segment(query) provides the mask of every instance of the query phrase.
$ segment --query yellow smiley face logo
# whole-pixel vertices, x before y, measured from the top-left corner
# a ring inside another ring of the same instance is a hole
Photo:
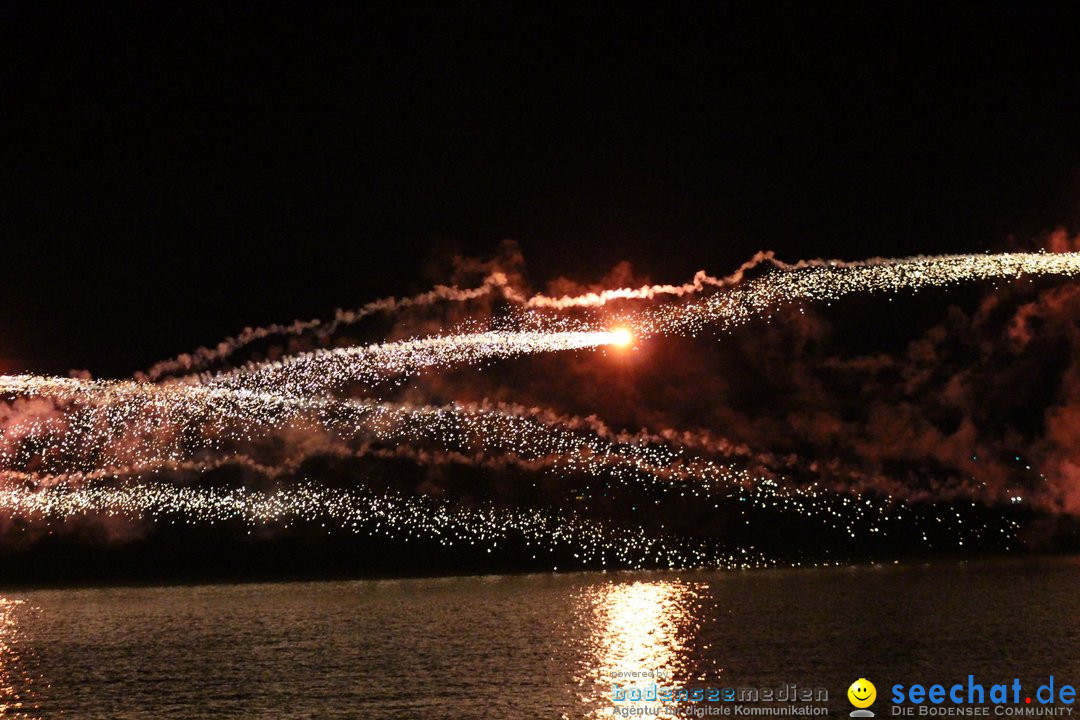
[[[860,678],[853,683],[849,688],[847,693],[850,703],[857,708],[865,708],[870,706],[876,698],[876,689],[874,685],[864,678]]]

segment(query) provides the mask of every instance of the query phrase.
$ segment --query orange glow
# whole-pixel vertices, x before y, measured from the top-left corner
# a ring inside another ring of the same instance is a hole
[[[655,685],[664,687],[683,686],[692,680],[689,651],[692,636],[698,588],[688,583],[663,581],[615,583],[593,589],[587,596],[594,614],[589,623],[592,631],[589,641],[592,652],[583,663],[585,674],[577,680],[586,688],[589,678],[594,682],[593,690],[581,693],[587,716],[593,718],[612,717],[612,695],[614,685],[627,693],[628,698],[620,703],[621,707],[632,708],[641,716],[649,709],[650,717],[665,715],[664,706],[678,706],[679,702],[648,697],[647,690]]]
[[[611,343],[617,347],[624,348],[630,346],[634,339],[633,335],[629,329],[621,327],[613,330],[612,335],[613,339]]]

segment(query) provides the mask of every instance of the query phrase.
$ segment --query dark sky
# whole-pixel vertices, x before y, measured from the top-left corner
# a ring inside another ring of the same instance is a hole
[[[1080,8],[1063,4],[809,3],[534,4],[502,3],[375,5],[368,3],[62,4],[0,4],[0,370],[62,372],[74,367],[120,376],[253,324],[323,315],[379,296],[417,291],[432,281],[424,272],[440,252],[490,255],[505,236],[519,240],[535,283],[562,274],[589,281],[623,258],[656,280],[682,281],[700,268],[723,274],[762,248],[788,259],[1003,249],[1010,234],[1026,240],[1059,224],[1075,229],[1080,218]]]

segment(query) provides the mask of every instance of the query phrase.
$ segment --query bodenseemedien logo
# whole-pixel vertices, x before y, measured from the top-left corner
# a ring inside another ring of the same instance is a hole
[[[851,703],[856,709],[850,713],[850,717],[874,717],[874,713],[866,708],[873,704],[876,698],[876,688],[871,682],[864,678],[860,678],[852,683],[847,692],[848,698]]]

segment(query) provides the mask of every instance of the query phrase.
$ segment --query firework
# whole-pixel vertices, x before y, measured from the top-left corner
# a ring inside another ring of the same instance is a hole
[[[1028,275],[1076,276],[1080,271],[1080,254],[1027,253],[925,257],[857,262],[811,261],[788,266],[762,253],[731,278],[718,279],[700,272],[690,284],[611,289],[558,298],[523,295],[498,274],[471,290],[443,287],[411,299],[378,301],[325,324],[314,321],[251,330],[195,357],[162,363],[149,372],[151,378],[221,360],[248,342],[273,334],[331,330],[373,313],[444,301],[467,301],[498,290],[521,308],[505,328],[478,328],[468,322],[438,335],[292,355],[276,362],[252,363],[232,371],[168,381],[95,381],[22,375],[0,377],[0,395],[47,399],[6,424],[0,439],[0,470],[10,483],[0,495],[0,506],[6,513],[55,522],[90,512],[156,519],[169,515],[200,523],[224,516],[250,523],[321,517],[361,533],[391,527],[442,539],[517,534],[536,545],[576,544],[582,557],[603,565],[641,566],[644,556],[677,566],[760,564],[761,557],[724,553],[639,535],[618,538],[633,553],[621,554],[601,540],[607,529],[579,518],[543,515],[531,510],[470,511],[426,505],[423,498],[377,496],[359,487],[343,492],[303,484],[269,493],[197,490],[169,483],[128,485],[129,480],[178,472],[199,474],[233,463],[269,477],[292,477],[311,455],[405,457],[419,463],[463,463],[495,468],[508,466],[583,478],[602,490],[615,484],[704,503],[744,503],[746,508],[817,520],[822,526],[855,538],[921,527],[899,492],[864,494],[858,486],[796,484],[772,473],[751,472],[748,457],[735,458],[728,444],[676,432],[625,434],[610,431],[597,420],[496,403],[431,406],[339,397],[351,387],[373,388],[423,372],[436,372],[460,365],[481,365],[524,355],[627,347],[649,336],[695,334],[708,326],[729,330],[793,302],[830,300],[852,293],[893,292]],[[1012,527],[967,525],[958,514],[933,518],[956,544]],[[618,313],[564,316],[561,311],[588,312],[625,300]],[[766,274],[747,280],[744,273],[764,263]],[[453,517],[453,533],[435,519]],[[673,302],[634,304],[667,295]],[[118,488],[94,484],[126,478]]]

